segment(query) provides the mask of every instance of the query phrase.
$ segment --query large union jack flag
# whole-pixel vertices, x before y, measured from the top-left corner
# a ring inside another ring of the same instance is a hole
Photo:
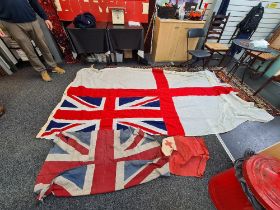
[[[163,155],[160,144],[150,135],[138,129],[128,128],[130,129],[117,131],[109,130],[101,130],[92,132],[62,133],[58,134],[54,140],[55,145],[50,151],[42,168],[37,178],[34,191],[39,194],[39,200],[51,193],[57,196],[75,196],[93,194],[105,193],[127,188],[147,182],[161,176],[169,176],[169,167],[168,158]]]

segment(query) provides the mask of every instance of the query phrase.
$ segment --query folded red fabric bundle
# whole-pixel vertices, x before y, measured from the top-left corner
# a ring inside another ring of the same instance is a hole
[[[164,139],[162,146],[163,153],[166,155],[170,154],[169,167],[170,165],[170,173],[181,176],[191,176],[200,177],[204,174],[206,167],[207,160],[209,159],[209,153],[203,138],[190,137],[178,136],[174,136],[176,137],[171,137]],[[165,151],[169,149],[169,152]]]

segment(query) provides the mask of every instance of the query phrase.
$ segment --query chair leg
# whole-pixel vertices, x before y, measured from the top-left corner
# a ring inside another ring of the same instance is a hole
[[[212,60],[214,52],[212,51],[210,51],[211,56],[208,58],[206,65],[209,66],[210,59],[211,60]]]
[[[261,61],[261,62],[256,69],[252,69],[252,71],[250,73],[250,78],[252,79],[256,79],[260,77],[261,74],[262,76],[262,72],[259,71],[259,69],[263,66],[264,62],[265,61]]]
[[[257,90],[253,95],[254,96],[257,94],[271,82],[274,78],[274,76],[270,78]]]
[[[259,69],[263,66],[264,62],[265,61],[261,61],[261,62],[258,66],[256,70],[256,72],[260,70]]]
[[[233,67],[231,69],[227,74],[230,75],[232,71],[233,72],[235,70],[238,65],[238,63],[235,63]]]
[[[222,66],[221,65],[223,62],[225,58],[225,56],[223,56],[221,60],[220,58],[220,63],[219,61],[218,66]]]
[[[189,67],[190,67],[195,63],[198,61],[196,59],[194,62],[190,63],[191,60],[188,60],[184,62],[180,64],[179,63],[179,67],[184,67],[186,65],[188,71]]]
[[[205,68],[205,59],[204,58],[202,59],[203,65],[203,71]]]
[[[228,65],[226,64],[224,65],[223,65],[221,69],[218,71],[221,71],[225,69]],[[226,55],[225,54],[223,60],[228,56]],[[222,62],[221,63],[222,65]],[[229,72],[228,71],[228,73],[229,73]]]
[[[252,59],[251,57],[248,63],[248,65],[253,65],[255,63],[256,59],[256,57],[253,57]]]
[[[189,68],[189,64],[192,59],[189,59],[189,55],[187,52],[187,60],[184,62],[180,64],[179,63],[179,67],[185,67],[183,66],[187,65],[187,70]]]
[[[199,61],[199,60],[196,56],[195,59],[191,64],[190,62],[189,66],[192,67],[192,65],[193,65]]]
[[[219,63],[218,66],[222,66],[221,65],[227,56],[227,53],[225,53],[222,57],[222,58]]]
[[[244,69],[242,77],[241,84],[245,83],[244,82],[245,77],[246,69]]]
[[[235,65],[233,69],[229,71],[232,72],[231,76],[229,78],[228,82],[231,81],[231,80],[236,72],[237,72],[239,65]]]
[[[188,65],[189,60],[188,60],[184,62],[180,64],[179,63],[179,67],[183,67],[186,63]]]

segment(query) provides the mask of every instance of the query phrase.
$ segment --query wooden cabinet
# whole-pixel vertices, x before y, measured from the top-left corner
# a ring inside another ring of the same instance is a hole
[[[206,21],[186,21],[171,19],[164,19],[156,18],[154,30],[153,42],[152,47],[152,57],[153,61],[157,62],[186,61],[187,59],[187,38],[186,34],[188,29],[193,28],[203,28]],[[189,50],[195,49],[197,44],[198,40],[197,38],[189,38]]]

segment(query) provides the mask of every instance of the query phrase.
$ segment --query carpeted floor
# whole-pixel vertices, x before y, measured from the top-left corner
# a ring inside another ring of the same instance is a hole
[[[38,74],[28,68],[22,69],[12,76],[3,78],[0,78],[0,104],[4,104],[6,108],[6,114],[0,120],[0,199],[0,209],[56,209],[136,209],[214,209],[208,196],[208,191],[207,184],[210,177],[232,166],[231,162],[221,145],[215,136],[206,136],[206,142],[210,152],[211,159],[208,161],[207,170],[204,177],[200,179],[187,177],[179,177],[173,176],[169,178],[160,178],[151,182],[126,190],[101,195],[70,198],[56,198],[52,196],[48,198],[36,208],[35,196],[33,190],[35,179],[43,163],[52,144],[50,141],[36,139],[35,137],[41,127],[46,121],[50,113],[59,101],[66,87],[74,78],[77,71],[84,66],[78,64],[65,66],[67,72],[64,76],[53,75],[53,81],[49,83],[41,81]]]

